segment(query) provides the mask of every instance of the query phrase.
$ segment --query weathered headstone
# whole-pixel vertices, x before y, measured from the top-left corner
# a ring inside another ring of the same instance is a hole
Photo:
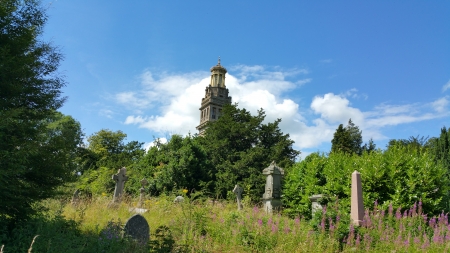
[[[323,194],[316,194],[318,195],[313,195],[310,197],[308,198],[311,200],[312,204],[312,215],[313,217],[315,213],[319,211],[322,211],[323,209],[322,204],[321,206],[320,202],[323,198],[324,197]]]
[[[351,196],[351,219],[354,225],[358,226],[362,223],[364,216],[364,212],[363,197],[362,193],[361,174],[357,171],[355,170],[352,174]]]
[[[174,203],[180,203],[184,202],[184,198],[182,196],[178,196],[174,199]]]
[[[267,176],[266,180],[265,191],[263,198],[264,208],[267,213],[271,213],[275,210],[279,209],[282,205],[281,198],[281,180],[284,174],[284,170],[276,165],[274,161],[268,167],[263,170],[263,174]]]
[[[74,206],[78,205],[80,200],[80,190],[78,189],[74,192],[71,202],[71,204]]]
[[[126,182],[128,178],[126,175],[126,168],[124,167],[120,169],[119,169],[117,174],[112,175],[112,179],[116,182],[114,194],[113,202],[118,202],[120,199],[122,195],[124,187],[124,183]]]
[[[145,186],[148,185],[148,181],[144,178],[140,181],[142,187],[140,189],[140,195],[138,207],[142,207],[143,203],[143,197],[145,194]]]
[[[233,192],[236,196],[237,200],[238,210],[242,210],[243,207],[241,202],[242,196],[243,188],[238,185],[234,185],[236,186],[234,187]]]
[[[150,235],[150,228],[148,223],[145,218],[141,215],[140,214],[136,214],[130,218],[126,223],[124,229],[124,236],[128,236],[136,240],[141,244],[145,244],[149,241]]]

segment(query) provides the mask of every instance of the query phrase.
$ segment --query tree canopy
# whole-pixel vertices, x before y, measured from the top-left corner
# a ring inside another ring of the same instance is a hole
[[[87,141],[88,143],[86,147],[81,147],[79,150],[78,164],[79,162],[79,171],[83,172],[89,169],[96,169],[100,167],[107,167],[113,169],[118,169],[129,165],[133,163],[143,156],[145,152],[142,147],[143,143],[135,141],[125,142],[127,135],[121,131],[113,131],[106,129],[102,129],[88,137]]]
[[[283,134],[279,128],[280,118],[273,122],[264,124],[265,114],[263,108],[258,111],[257,115],[253,116],[245,109],[239,109],[236,104],[233,105],[227,105],[223,107],[221,117],[216,121],[209,123],[202,141],[211,163],[211,167],[213,178],[211,185],[211,191],[214,191],[215,195],[225,197],[227,192],[231,190],[236,183],[240,183],[245,189],[249,189],[252,199],[259,199],[264,189],[264,180],[261,174],[262,170],[268,166],[273,160],[281,167],[289,167],[293,165],[300,152],[293,149],[293,145],[294,141],[290,139],[289,134]]]
[[[331,151],[332,153],[341,152],[349,154],[354,154],[361,155],[365,151],[369,152],[375,150],[376,147],[371,138],[368,143],[362,145],[363,142],[362,137],[362,132],[359,127],[354,124],[350,118],[346,127],[341,124],[337,128],[332,140],[332,144]]]
[[[45,13],[38,1],[30,0],[1,0],[0,5],[0,134],[0,196],[2,203],[0,210],[0,216],[11,218],[25,217],[34,210],[31,207],[34,202],[54,195],[56,187],[61,185],[72,178],[74,166],[73,161],[74,152],[81,139],[81,132],[79,123],[69,116],[65,116],[55,111],[62,106],[65,99],[61,95],[61,88],[66,84],[57,70],[62,56],[54,46],[39,39],[47,18]]]

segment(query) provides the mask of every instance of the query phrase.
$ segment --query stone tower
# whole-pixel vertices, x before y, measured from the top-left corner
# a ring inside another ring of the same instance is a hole
[[[220,64],[220,58],[219,56],[218,64],[210,69],[211,73],[210,85],[206,87],[205,92],[205,96],[202,100],[200,109],[200,124],[195,128],[198,130],[200,135],[203,135],[206,128],[208,122],[217,120],[220,116],[222,110],[222,106],[226,104],[231,104],[231,97],[229,96],[229,92],[225,85],[225,75],[228,71]]]

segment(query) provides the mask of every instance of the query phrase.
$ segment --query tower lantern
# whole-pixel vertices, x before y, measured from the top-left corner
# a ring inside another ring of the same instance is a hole
[[[222,67],[220,62],[220,58],[219,56],[218,63],[218,64],[210,69],[211,73],[211,78],[210,85],[213,87],[218,87],[225,88],[225,75],[227,72],[226,68]]]
[[[203,135],[206,128],[208,122],[217,120],[221,114],[223,105],[227,104],[231,104],[231,96],[229,96],[229,92],[225,85],[225,76],[227,72],[226,68],[222,67],[219,56],[217,65],[210,68],[211,74],[210,84],[205,89],[205,96],[202,100],[200,109],[200,124],[196,127],[200,135]]]

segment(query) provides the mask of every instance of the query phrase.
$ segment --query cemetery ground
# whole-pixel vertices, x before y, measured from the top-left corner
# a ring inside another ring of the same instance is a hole
[[[0,252],[136,252],[368,252],[447,252],[450,248],[450,237],[448,219],[446,213],[436,217],[428,217],[422,213],[420,203],[417,203],[409,209],[402,212],[398,210],[378,210],[377,205],[366,209],[365,219],[360,227],[353,227],[349,221],[349,215],[341,212],[331,205],[320,212],[311,221],[300,217],[288,217],[282,213],[266,214],[261,206],[250,205],[244,197],[242,211],[237,211],[236,201],[215,201],[199,198],[192,200],[185,196],[185,202],[173,203],[175,196],[163,196],[146,199],[142,206],[149,211],[142,214],[150,226],[150,241],[143,245],[129,238],[123,238],[123,229],[125,221],[135,214],[130,209],[139,203],[139,198],[124,197],[120,203],[113,207],[108,207],[111,202],[110,196],[99,196],[92,199],[81,199],[76,205],[72,205],[69,199],[51,199],[43,201],[44,208],[39,215],[28,221],[17,225],[11,235],[0,234],[3,247]]]

